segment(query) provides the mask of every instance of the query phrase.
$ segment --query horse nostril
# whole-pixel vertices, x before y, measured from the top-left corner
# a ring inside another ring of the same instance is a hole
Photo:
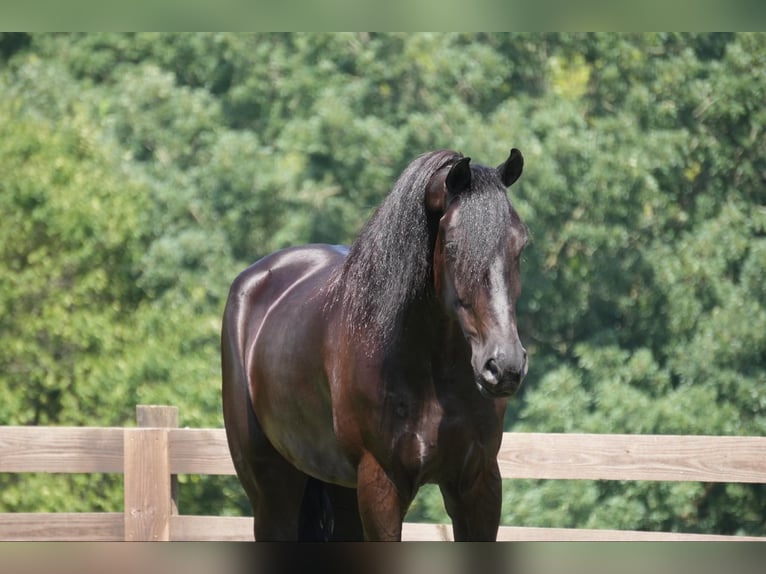
[[[491,357],[485,364],[482,374],[485,381],[492,384],[497,384],[499,380],[500,376],[500,370],[495,359]]]

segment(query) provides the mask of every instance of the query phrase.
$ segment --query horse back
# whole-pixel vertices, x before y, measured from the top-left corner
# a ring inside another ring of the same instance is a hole
[[[348,249],[343,246],[315,245],[307,245],[280,250],[264,257],[241,272],[233,282],[230,289],[224,313],[223,335],[235,339],[231,340],[240,348],[244,346],[245,340],[254,336],[253,329],[259,327],[266,316],[279,300],[292,292],[298,287],[303,286],[307,288],[307,298],[319,299],[325,283],[330,274],[344,259]]]

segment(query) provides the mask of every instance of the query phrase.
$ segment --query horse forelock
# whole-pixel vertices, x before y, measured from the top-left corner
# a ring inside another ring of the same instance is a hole
[[[372,333],[384,341],[388,340],[402,311],[409,302],[423,296],[431,276],[432,254],[434,226],[429,225],[429,216],[424,203],[426,186],[436,171],[462,157],[459,153],[448,150],[438,150],[421,155],[410,163],[400,175],[388,196],[363,227],[351,248],[348,257],[331,282],[333,304],[340,304],[346,321],[354,334]]]
[[[453,230],[451,245],[455,251],[451,254],[454,259],[456,280],[462,283],[471,291],[482,280],[499,251],[505,248],[507,237],[512,228],[511,206],[504,189],[499,181],[494,169],[473,165],[472,170],[472,184],[470,192],[460,196],[458,224]],[[522,224],[521,235],[527,235]]]

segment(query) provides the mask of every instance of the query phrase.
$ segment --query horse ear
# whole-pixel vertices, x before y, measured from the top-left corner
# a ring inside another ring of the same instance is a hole
[[[447,190],[450,195],[455,196],[469,189],[471,184],[470,157],[464,157],[457,161],[451,168],[446,177],[445,183]]]
[[[426,206],[429,211],[437,213],[443,213],[447,206],[448,200],[469,188],[471,179],[470,166],[469,167],[470,158],[462,158],[451,166],[445,166],[440,169],[433,175],[426,188],[425,199]]]
[[[425,204],[428,211],[441,214],[446,209],[447,196],[447,192],[445,180],[450,166],[446,166],[441,168],[433,175],[426,188],[425,197]]]
[[[497,171],[503,184],[508,187],[514,183],[520,176],[523,170],[523,157],[521,153],[517,148],[512,148],[508,159],[502,164],[498,166]]]

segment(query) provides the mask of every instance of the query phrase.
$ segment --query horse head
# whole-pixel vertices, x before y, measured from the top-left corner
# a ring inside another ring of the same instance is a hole
[[[431,179],[426,189],[426,209],[440,217],[434,250],[433,267],[434,287],[448,315],[456,319],[471,348],[471,363],[477,388],[487,398],[505,397],[517,392],[528,369],[527,354],[518,336],[515,307],[521,292],[520,257],[527,240],[526,228],[507,198],[506,189],[520,177],[524,159],[518,150],[512,149],[508,159],[495,169],[470,164],[470,158],[463,158],[438,170]]]

